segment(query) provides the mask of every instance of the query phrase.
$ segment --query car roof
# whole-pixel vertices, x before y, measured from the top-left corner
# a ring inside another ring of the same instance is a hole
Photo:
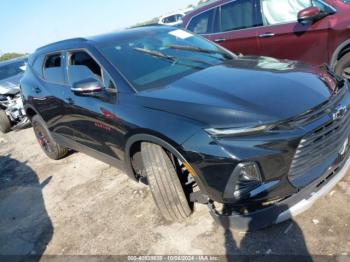
[[[35,60],[38,56],[43,55],[50,53],[58,52],[61,50],[85,48],[91,46],[101,45],[116,41],[121,40],[133,35],[143,35],[148,33],[152,33],[163,30],[166,28],[171,29],[177,30],[179,28],[163,25],[154,25],[150,26],[143,26],[126,29],[110,33],[94,36],[82,38],[83,37],[69,39],[56,42],[43,46],[39,48],[31,55],[29,57],[28,62],[31,66]]]
[[[209,8],[222,4],[226,2],[230,2],[233,0],[210,0],[206,2],[197,6],[193,11],[188,14],[189,15],[191,15],[193,13],[197,13],[208,9]]]
[[[152,34],[166,30],[172,30],[170,29],[176,30],[179,28],[165,25],[150,25],[148,26],[143,26],[131,28],[116,32],[90,37],[88,38],[89,42],[91,42],[98,45],[104,45],[102,44],[113,42],[135,36],[143,35]]]
[[[164,30],[165,28],[170,29],[177,29],[179,28],[169,26],[161,25],[153,25],[149,26],[143,26],[126,29],[110,33],[99,35],[83,38],[74,38],[52,43],[39,48],[36,51],[36,53],[43,53],[54,52],[58,50],[69,49],[77,47],[83,45],[83,46],[88,45],[93,45],[107,43],[121,39],[126,38],[133,35],[141,35],[147,33],[155,32]]]

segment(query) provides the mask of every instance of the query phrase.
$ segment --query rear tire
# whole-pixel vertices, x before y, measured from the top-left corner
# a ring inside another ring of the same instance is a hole
[[[58,160],[64,158],[68,153],[68,149],[63,147],[55,142],[46,126],[45,122],[44,121],[40,116],[36,115],[32,118],[32,124],[34,131],[35,134],[39,144],[46,155],[50,158],[54,160]]]
[[[0,132],[5,133],[9,133],[7,132],[11,131],[11,124],[10,120],[7,115],[5,111],[0,109]]]
[[[163,148],[155,144],[145,142],[141,144],[141,153],[143,162],[151,191],[157,206],[164,217],[170,221],[180,221],[190,216],[191,212],[190,206],[185,194],[174,165],[169,156],[164,150]]]
[[[348,78],[346,79],[350,80],[350,53],[347,53],[337,62],[335,70],[336,74],[343,77]]]

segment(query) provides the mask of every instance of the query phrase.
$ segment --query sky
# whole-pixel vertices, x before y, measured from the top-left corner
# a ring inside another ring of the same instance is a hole
[[[34,51],[38,47],[57,41],[69,38],[78,37],[90,36],[118,30],[179,9],[184,8],[191,4],[196,4],[199,0],[89,0],[0,0],[0,53],[13,52],[29,53]]]

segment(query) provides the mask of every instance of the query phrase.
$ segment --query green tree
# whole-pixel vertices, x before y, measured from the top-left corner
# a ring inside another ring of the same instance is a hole
[[[27,54],[20,53],[16,53],[12,52],[14,53],[6,53],[0,56],[0,61],[3,61],[8,60],[19,57],[26,55]]]

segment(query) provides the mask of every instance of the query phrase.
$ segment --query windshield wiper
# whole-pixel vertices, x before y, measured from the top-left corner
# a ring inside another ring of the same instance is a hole
[[[177,61],[177,58],[173,56],[170,56],[158,51],[154,50],[147,49],[141,48],[134,48],[134,50],[153,56],[165,59],[170,61],[175,62]]]
[[[181,57],[170,56],[159,51],[147,49],[141,48],[134,48],[134,50],[147,54],[153,56],[168,60],[176,64],[181,60],[186,60],[198,63],[206,64],[207,65],[212,66],[214,65],[210,63],[199,59],[197,59]]]
[[[210,54],[219,54],[223,56],[224,58],[228,59],[232,59],[235,57],[231,55],[230,54],[223,51],[217,50],[213,50],[201,48],[193,46],[181,45],[169,45],[165,47],[167,47],[173,49],[190,51],[203,53]]]

